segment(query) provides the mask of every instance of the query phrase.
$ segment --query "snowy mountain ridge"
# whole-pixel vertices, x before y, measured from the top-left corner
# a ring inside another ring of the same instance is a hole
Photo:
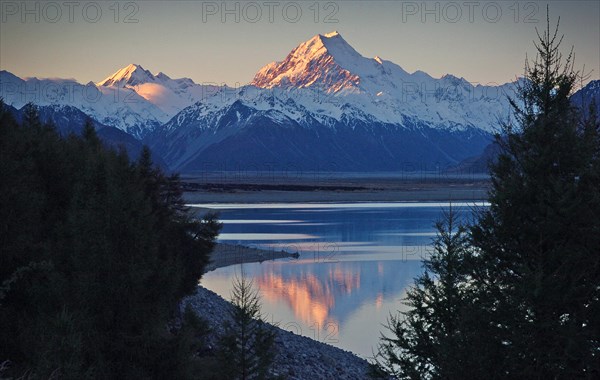
[[[99,86],[108,86],[125,87],[128,85],[133,86],[144,83],[156,81],[156,77],[139,65],[137,64],[129,64],[129,65],[121,69],[97,84]]]
[[[115,127],[127,132],[139,139],[152,130],[169,120],[170,116],[155,105],[145,99],[132,89],[125,88],[97,86],[93,83],[81,84],[73,80],[27,78],[22,79],[2,69],[0,73],[0,95],[5,103],[19,109],[28,102],[41,106],[73,106],[102,124]]]
[[[196,84],[192,79],[188,78],[173,79],[162,72],[153,75],[150,71],[146,70],[139,64],[130,64],[116,72],[102,81],[95,84],[99,87],[113,87],[130,89],[134,91],[145,99],[159,108],[166,114],[171,117],[184,108],[198,101],[214,94],[220,88],[213,85],[204,85]]]
[[[214,164],[230,166],[253,164],[257,167],[284,165],[308,169],[320,167],[325,163],[340,170],[396,170],[408,162],[440,167],[456,164],[467,157],[479,154],[488,144],[500,118],[509,114],[508,97],[514,94],[514,83],[497,86],[474,85],[450,74],[436,79],[421,71],[409,73],[396,64],[378,57],[365,58],[337,32],[315,36],[301,43],[279,62],[272,62],[259,70],[250,84],[237,88],[200,85],[188,78],[173,79],[162,72],[154,74],[138,64],[129,64],[97,83],[80,84],[72,80],[21,79],[5,71],[0,72],[0,94],[8,104],[18,107],[29,101],[42,105],[68,105],[76,107],[103,124],[117,127],[144,141],[175,170],[192,171]]]
[[[297,97],[300,89],[308,89],[320,93],[320,96],[300,97],[307,108],[317,110],[325,103],[334,104],[350,105],[382,122],[391,123],[401,122],[404,116],[417,117],[428,122],[442,126],[447,122],[456,125],[471,125],[490,132],[496,127],[498,116],[505,116],[508,109],[508,96],[514,96],[514,86],[511,82],[500,86],[473,85],[464,79],[449,75],[436,79],[421,71],[409,73],[393,62],[384,60],[377,56],[373,58],[365,58],[346,42],[337,31],[323,35],[317,35],[293,49],[283,61],[270,63],[259,70],[251,84],[259,88],[270,89],[278,88],[293,92],[293,97]],[[323,101],[304,103],[305,99],[327,99]],[[331,116],[335,117],[335,111],[329,110]]]
[[[197,107],[200,113],[231,106],[237,100],[257,110],[273,109],[278,114],[300,122],[308,117],[330,124],[332,118],[338,121],[357,117],[364,121],[374,120],[387,124],[402,124],[404,119],[419,119],[437,128],[459,128],[474,127],[490,132],[497,124],[497,118],[504,115],[508,108],[506,96],[513,93],[512,83],[499,86],[473,85],[463,79],[449,75],[436,79],[421,71],[409,73],[396,64],[379,58],[364,58],[337,32],[315,36],[294,48],[283,61],[270,63],[258,71],[250,85],[236,88],[201,85],[188,78],[173,79],[161,72],[155,75],[138,64],[130,64],[97,83],[80,84],[73,80],[27,78],[21,79],[5,71],[0,72],[0,94],[7,103],[19,108],[28,101],[45,105],[73,105],[104,124],[114,126],[141,138],[171,119],[188,106]]]
[[[421,71],[409,73],[396,64],[379,58],[365,58],[346,42],[338,32],[315,36],[294,48],[282,61],[270,63],[259,70],[250,84],[239,88],[224,88],[184,109],[165,124],[147,136],[146,142],[175,169],[188,172],[210,168],[224,170],[249,165],[256,168],[291,167],[309,170],[325,166],[345,170],[397,170],[408,163],[432,168],[448,166],[481,152],[488,144],[500,118],[506,117],[509,112],[508,97],[514,91],[511,83],[500,86],[473,85],[464,79],[449,75],[436,79]]]
[[[102,124],[113,126],[129,133],[140,140],[148,133],[169,120],[184,108],[212,95],[220,88],[213,85],[198,85],[189,78],[172,79],[167,75],[161,72],[155,75],[138,64],[130,64],[98,83],[89,82],[82,84],[72,79],[20,78],[5,70],[0,71],[0,95],[6,103],[18,109],[29,102],[42,106],[74,106]]]

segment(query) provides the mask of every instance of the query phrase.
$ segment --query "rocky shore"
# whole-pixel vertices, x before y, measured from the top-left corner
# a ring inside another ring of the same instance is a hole
[[[351,380],[368,379],[368,362],[351,353],[324,343],[319,342],[272,325],[268,325],[276,332],[275,347],[277,354],[275,358],[274,369],[277,374],[291,380],[321,380]],[[215,293],[203,287],[199,286],[194,294],[183,299],[179,307],[182,313],[188,305],[201,317],[206,320],[211,328],[211,332],[207,340],[208,350],[214,349],[219,336],[224,333],[223,324],[229,317],[228,309],[234,306]]]
[[[285,330],[273,325],[267,325],[276,332],[275,346],[276,354],[274,366],[275,372],[287,379],[306,379],[315,380],[324,379],[341,380],[368,379],[368,362],[352,353],[324,343]],[[195,293],[183,299],[180,305],[181,314],[189,306],[209,324],[211,331],[206,341],[207,350],[212,350],[216,348],[219,337],[224,333],[223,323],[229,318],[229,310],[233,305],[215,293],[199,285]],[[237,245],[218,243],[212,253],[210,264],[206,267],[206,272],[222,267],[236,264],[297,257],[297,254],[281,251],[265,250]]]

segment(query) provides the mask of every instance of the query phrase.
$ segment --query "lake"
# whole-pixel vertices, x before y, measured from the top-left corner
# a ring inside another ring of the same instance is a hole
[[[371,357],[389,315],[405,308],[401,301],[414,278],[422,272],[422,261],[431,250],[431,243],[436,234],[434,224],[449,207],[449,203],[431,202],[362,202],[358,203],[273,203],[251,204],[205,204],[192,206],[217,210],[224,225],[218,241],[273,250],[283,250],[300,253],[299,259],[286,259],[239,265],[221,268],[204,275],[200,284],[229,300],[232,279],[242,273],[252,279],[262,299],[262,311],[267,321],[277,323],[284,329],[348,350],[364,358]],[[472,207],[481,207],[483,203],[455,203],[451,205],[462,218],[470,218]]]

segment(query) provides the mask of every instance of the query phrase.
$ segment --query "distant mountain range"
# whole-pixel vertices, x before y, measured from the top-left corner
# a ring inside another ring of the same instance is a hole
[[[583,110],[585,115],[588,116],[589,107],[593,103],[596,105],[598,113],[597,117],[600,117],[600,80],[596,80],[594,81],[590,81],[587,85],[577,92],[571,97],[572,103]]]
[[[271,63],[259,70],[250,84],[239,88],[196,84],[190,78],[173,79],[163,73],[153,74],[139,65],[131,64],[98,83],[79,84],[75,80],[20,78],[6,71],[0,71],[0,94],[6,103],[18,109],[28,102],[51,108],[63,118],[57,123],[66,128],[76,122],[75,113],[63,107],[72,107],[93,118],[99,125],[115,127],[147,145],[174,170],[186,172],[223,170],[360,171],[435,170],[457,165],[467,158],[479,156],[489,144],[499,119],[510,115],[507,98],[514,95],[515,83],[494,86],[474,85],[462,78],[446,75],[438,79],[420,71],[409,73],[390,61],[363,57],[336,32],[323,35],[317,35],[293,49],[282,61]],[[599,87],[592,82],[585,88],[594,94],[600,93]],[[593,96],[586,92],[582,99]]]
[[[450,173],[472,174],[477,173],[487,173],[488,169],[489,163],[495,161],[502,150],[497,142],[491,142],[480,155],[470,157],[453,166],[449,167],[446,171]],[[581,110],[584,118],[589,117],[590,106],[593,104],[600,108],[600,80],[590,81],[586,86],[585,86],[571,96],[571,100],[572,104]],[[597,113],[598,122],[600,122],[600,112]]]

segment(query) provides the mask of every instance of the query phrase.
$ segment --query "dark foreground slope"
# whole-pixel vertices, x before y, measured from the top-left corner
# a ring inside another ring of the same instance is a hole
[[[274,326],[268,325],[276,333],[275,342],[275,348],[276,354],[273,367],[275,374],[291,380],[322,379],[350,380],[361,379],[368,379],[368,365],[367,361],[356,356],[350,352],[314,340]],[[201,317],[207,321],[209,326],[212,330],[203,348],[208,353],[214,352],[219,338],[224,332],[224,323],[227,319],[232,305],[213,292],[203,287],[199,286],[194,294],[187,297],[181,302],[180,309],[182,313],[188,305]]]

